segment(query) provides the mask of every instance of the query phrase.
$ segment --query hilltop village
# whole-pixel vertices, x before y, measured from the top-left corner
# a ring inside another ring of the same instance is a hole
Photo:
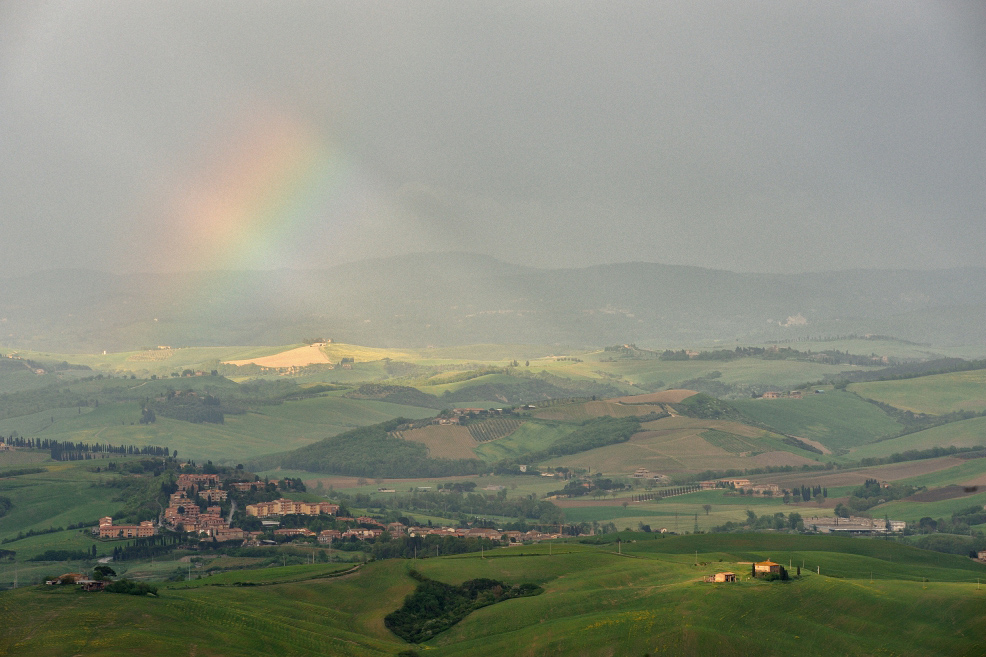
[[[220,543],[247,546],[271,546],[293,541],[311,542],[331,546],[334,542],[373,541],[384,537],[442,537],[484,539],[505,545],[538,542],[563,536],[559,531],[521,531],[491,527],[420,526],[397,521],[388,522],[378,517],[345,515],[345,507],[324,501],[300,501],[281,496],[284,492],[305,493],[304,485],[297,480],[240,481],[222,478],[219,473],[196,473],[180,472],[172,485],[164,485],[163,489],[176,488],[168,496],[168,504],[156,520],[144,520],[135,524],[116,523],[112,517],[102,517],[92,531],[93,535],[103,540],[148,539],[165,534],[183,534],[193,538],[205,547]]]
[[[346,505],[313,499],[299,479],[245,481],[241,471],[201,472],[191,464],[176,465],[180,470],[170,484],[162,474],[161,495],[167,494],[167,504],[156,518],[129,524],[115,521],[109,516],[101,518],[91,534],[105,541],[138,539],[143,544],[166,535],[183,537],[179,541],[186,549],[191,542],[207,548],[218,544],[260,547],[296,542],[335,547],[361,542],[373,543],[401,538],[427,538],[485,539],[492,545],[522,545],[569,536],[594,535],[599,530],[592,526],[554,524],[522,529],[487,524],[470,526],[467,522],[459,526],[415,524],[406,517],[396,520],[380,515],[349,515]],[[579,498],[590,490],[622,492],[632,504],[705,490],[726,489],[737,495],[791,497],[792,491],[771,484],[757,485],[744,478],[727,478],[700,482],[694,485],[657,489],[653,492],[635,493],[627,483],[615,488],[610,482],[566,472],[540,472],[531,473],[567,479],[565,487],[549,497],[554,500]],[[790,530],[855,535],[898,533],[907,529],[904,521],[851,516],[804,517],[792,512]],[[463,486],[450,484],[431,494],[430,487],[422,487],[416,492],[422,495],[451,495],[471,492],[475,484]],[[639,468],[630,477],[646,481],[647,491],[664,477]],[[505,487],[490,485],[485,494],[492,498],[503,495]],[[654,531],[673,533],[668,527],[657,527]],[[309,501],[284,496],[300,494]],[[396,491],[381,487],[382,493]]]

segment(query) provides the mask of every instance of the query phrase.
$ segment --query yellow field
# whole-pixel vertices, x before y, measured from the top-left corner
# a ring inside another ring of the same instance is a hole
[[[225,361],[229,364],[239,366],[253,364],[264,367],[278,368],[283,367],[300,367],[314,364],[331,363],[331,361],[318,345],[307,345],[265,357],[250,359]]]

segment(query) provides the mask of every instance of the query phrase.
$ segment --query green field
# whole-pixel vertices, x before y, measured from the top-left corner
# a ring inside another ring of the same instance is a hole
[[[848,389],[862,397],[882,402],[901,409],[917,413],[942,414],[957,411],[968,411],[981,412],[986,410],[986,370],[967,371],[892,381],[880,381],[852,384]]]
[[[647,468],[652,473],[674,474],[702,472],[706,470],[748,469],[785,465],[798,466],[819,464],[815,459],[818,455],[784,443],[780,436],[737,422],[680,417],[671,417],[645,423],[642,431],[636,434],[628,441],[552,459],[545,465],[587,469],[627,476],[639,467]],[[712,436],[734,435],[731,446],[744,445],[744,449],[734,452],[717,445],[702,436],[713,430]]]
[[[986,446],[986,418],[980,417],[950,423],[896,438],[861,446],[850,451],[850,458],[857,459],[872,457],[884,457],[910,450],[921,450],[937,447],[946,447],[953,446],[961,448],[965,447]]]
[[[846,655],[973,655],[981,652],[981,619],[986,610],[986,592],[977,591],[976,579],[985,569],[967,559],[880,541],[817,536],[709,535],[664,538],[625,534],[620,556],[615,546],[553,545],[525,546],[459,556],[418,560],[412,565],[426,576],[453,584],[483,576],[513,585],[532,581],[544,587],[543,595],[510,600],[475,611],[457,625],[415,649],[438,656],[490,654],[531,655],[663,655],[753,654]],[[393,655],[410,647],[387,630],[381,621],[415,586],[407,571],[412,562],[392,560],[370,563],[351,576],[325,578],[339,566],[325,565],[268,569],[250,588],[231,584],[251,578],[243,571],[162,588],[157,598],[80,593],[70,589],[26,588],[0,593],[0,611],[6,622],[0,637],[0,655],[309,655]],[[747,562],[770,557],[781,564],[804,565],[803,577],[787,583],[750,581]],[[741,582],[729,585],[704,584],[701,575],[727,569],[740,574]]]
[[[852,448],[872,442],[880,437],[897,433],[904,427],[873,405],[848,392],[829,390],[822,394],[808,394],[802,399],[772,399],[738,400],[730,402],[745,415],[780,432],[816,440],[832,450]]]
[[[500,439],[479,444],[474,450],[479,457],[490,463],[505,459],[518,457],[525,453],[545,449],[555,441],[573,432],[578,426],[536,421],[527,421],[510,435]]]
[[[111,476],[89,472],[86,467],[95,467],[99,462],[89,462],[55,463],[47,462],[42,465],[49,470],[44,473],[23,475],[0,479],[0,494],[11,499],[15,505],[0,521],[0,539],[16,535],[21,531],[63,526],[80,522],[94,521],[119,509],[121,504],[113,500],[120,495],[120,489],[99,485],[110,480]]]
[[[199,461],[236,462],[268,453],[296,448],[355,427],[377,423],[400,416],[416,419],[434,416],[434,410],[370,400],[354,400],[332,393],[323,396],[263,406],[244,414],[227,414],[223,424],[193,423],[159,416],[154,424],[139,425],[140,403],[105,403],[96,408],[70,409],[58,409],[0,421],[0,433],[18,431],[21,435],[75,442],[102,443],[114,445],[155,445],[177,450],[181,457]]]

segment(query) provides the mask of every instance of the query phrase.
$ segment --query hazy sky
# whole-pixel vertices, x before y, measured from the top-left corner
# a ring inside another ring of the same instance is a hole
[[[437,250],[475,251],[513,262],[554,267],[637,260],[772,272],[868,267],[936,268],[986,265],[986,16],[981,2],[551,2],[176,2],[32,2],[0,2],[0,275],[64,266],[130,271],[230,268],[319,267],[380,255]]]

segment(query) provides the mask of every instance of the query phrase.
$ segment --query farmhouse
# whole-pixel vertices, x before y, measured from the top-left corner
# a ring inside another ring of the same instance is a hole
[[[982,550],[978,552],[978,559],[981,561],[986,561],[986,550]]]
[[[99,520],[99,526],[93,529],[93,534],[97,534],[101,538],[136,538],[149,537],[154,535],[156,531],[152,521],[144,521],[137,525],[113,525],[112,517],[104,517]]]
[[[767,574],[771,573],[780,574],[781,570],[781,565],[777,563],[773,562],[768,559],[768,560],[761,562],[754,563],[754,572],[757,574]]]
[[[717,582],[719,583],[736,582],[737,580],[736,574],[732,572],[722,572],[711,575],[705,575],[705,582]]]

